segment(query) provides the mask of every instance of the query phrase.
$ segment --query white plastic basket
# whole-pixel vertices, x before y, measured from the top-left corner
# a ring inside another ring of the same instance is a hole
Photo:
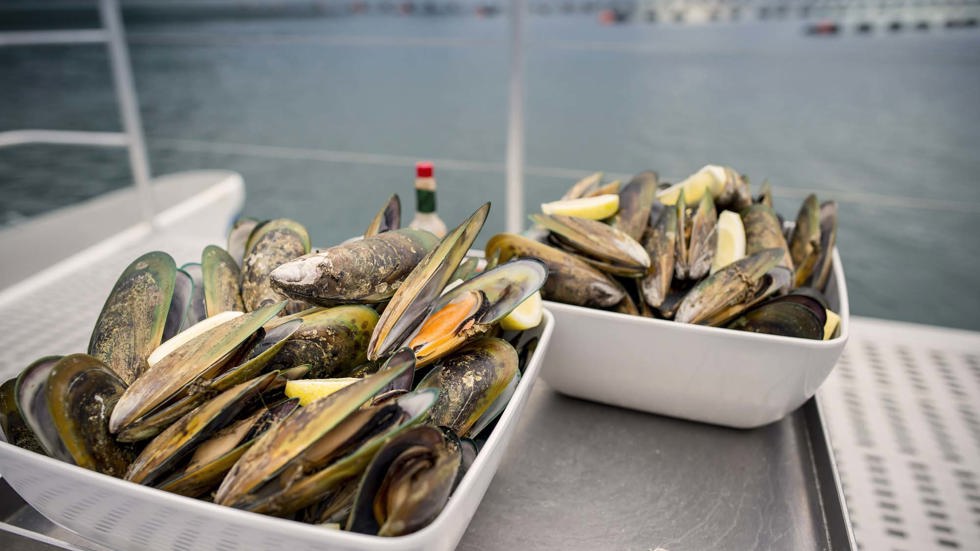
[[[252,550],[297,551],[319,549],[344,550],[446,550],[454,548],[464,533],[496,471],[529,396],[553,332],[554,318],[546,310],[537,347],[529,360],[517,389],[484,446],[438,518],[424,529],[406,536],[387,538],[346,532],[247,512],[173,494],[110,477],[0,442],[0,473],[23,498],[47,518],[91,541],[117,550]]]

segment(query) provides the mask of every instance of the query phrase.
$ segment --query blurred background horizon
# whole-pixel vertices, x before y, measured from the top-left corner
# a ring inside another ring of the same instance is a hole
[[[979,244],[973,236],[980,209],[980,33],[976,26],[977,2],[781,2],[576,1],[530,2],[526,28],[526,212],[560,196],[579,177],[597,170],[622,179],[647,168],[674,182],[709,164],[729,165],[750,177],[755,189],[767,178],[774,188],[777,211],[791,220],[808,192],[840,205],[839,246],[854,314],[980,331]],[[362,231],[385,197],[397,191],[410,214],[414,161],[435,161],[440,216],[452,226],[488,199],[495,205],[477,245],[503,229],[509,36],[506,1],[364,2],[122,0],[130,52],[153,175],[200,168],[225,168],[243,173],[248,194],[244,214],[260,218],[291,217],[309,227],[315,245],[328,247]],[[112,131],[121,128],[104,45],[0,48],[0,129],[45,128]],[[125,151],[78,147],[21,146],[0,150],[0,228],[131,183]],[[71,28],[99,25],[93,3],[81,0],[7,1],[0,5],[0,29]]]

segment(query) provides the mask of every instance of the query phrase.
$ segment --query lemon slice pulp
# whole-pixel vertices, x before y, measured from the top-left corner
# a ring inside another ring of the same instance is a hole
[[[739,215],[734,212],[726,210],[720,214],[717,224],[717,237],[715,254],[711,266],[710,273],[714,273],[719,269],[731,263],[744,257],[746,253],[746,238],[743,224]]]
[[[541,209],[544,214],[551,215],[563,215],[598,220],[607,218],[615,214],[619,208],[619,194],[604,194],[595,196],[576,199],[561,200],[542,204]]]
[[[506,330],[524,330],[534,328],[540,324],[543,316],[543,304],[540,292],[536,291],[500,321],[501,327]]]
[[[299,398],[299,402],[300,406],[306,406],[318,399],[326,397],[359,380],[358,378],[335,378],[331,379],[303,379],[287,381],[284,392],[288,398]]]
[[[824,329],[824,340],[828,340],[832,338],[838,329],[841,317],[836,313],[828,309],[827,310],[827,318]]]

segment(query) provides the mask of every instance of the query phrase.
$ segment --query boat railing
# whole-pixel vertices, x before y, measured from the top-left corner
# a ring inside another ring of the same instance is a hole
[[[30,144],[53,144],[127,148],[130,165],[137,194],[142,218],[146,223],[152,225],[155,209],[150,186],[151,174],[139,109],[122,20],[117,0],[98,0],[98,8],[102,27],[91,29],[10,31],[0,32],[0,46],[22,46],[106,43],[108,51],[114,85],[123,127],[122,132],[105,132],[66,130],[24,129],[0,131],[0,147],[7,147]]]

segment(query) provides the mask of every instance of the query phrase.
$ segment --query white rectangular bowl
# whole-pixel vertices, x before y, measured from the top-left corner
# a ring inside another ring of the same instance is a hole
[[[832,371],[848,338],[849,307],[843,270],[836,247],[833,256],[833,273],[826,292],[830,307],[841,316],[839,337],[824,341],[785,337],[680,323],[550,302],[545,305],[555,316],[556,327],[550,348],[545,358],[541,377],[554,389],[567,395],[637,410],[738,428],[757,427],[780,419],[807,401]]]
[[[526,367],[521,381],[492,433],[439,516],[427,527],[410,535],[388,538],[345,532],[239,510],[173,494],[110,477],[0,442],[0,474],[25,500],[50,520],[96,543],[118,550],[255,550],[296,551],[320,549],[341,550],[389,550],[412,551],[453,549],[464,533],[497,469],[536,379],[554,327],[554,317],[545,312],[540,340]]]

